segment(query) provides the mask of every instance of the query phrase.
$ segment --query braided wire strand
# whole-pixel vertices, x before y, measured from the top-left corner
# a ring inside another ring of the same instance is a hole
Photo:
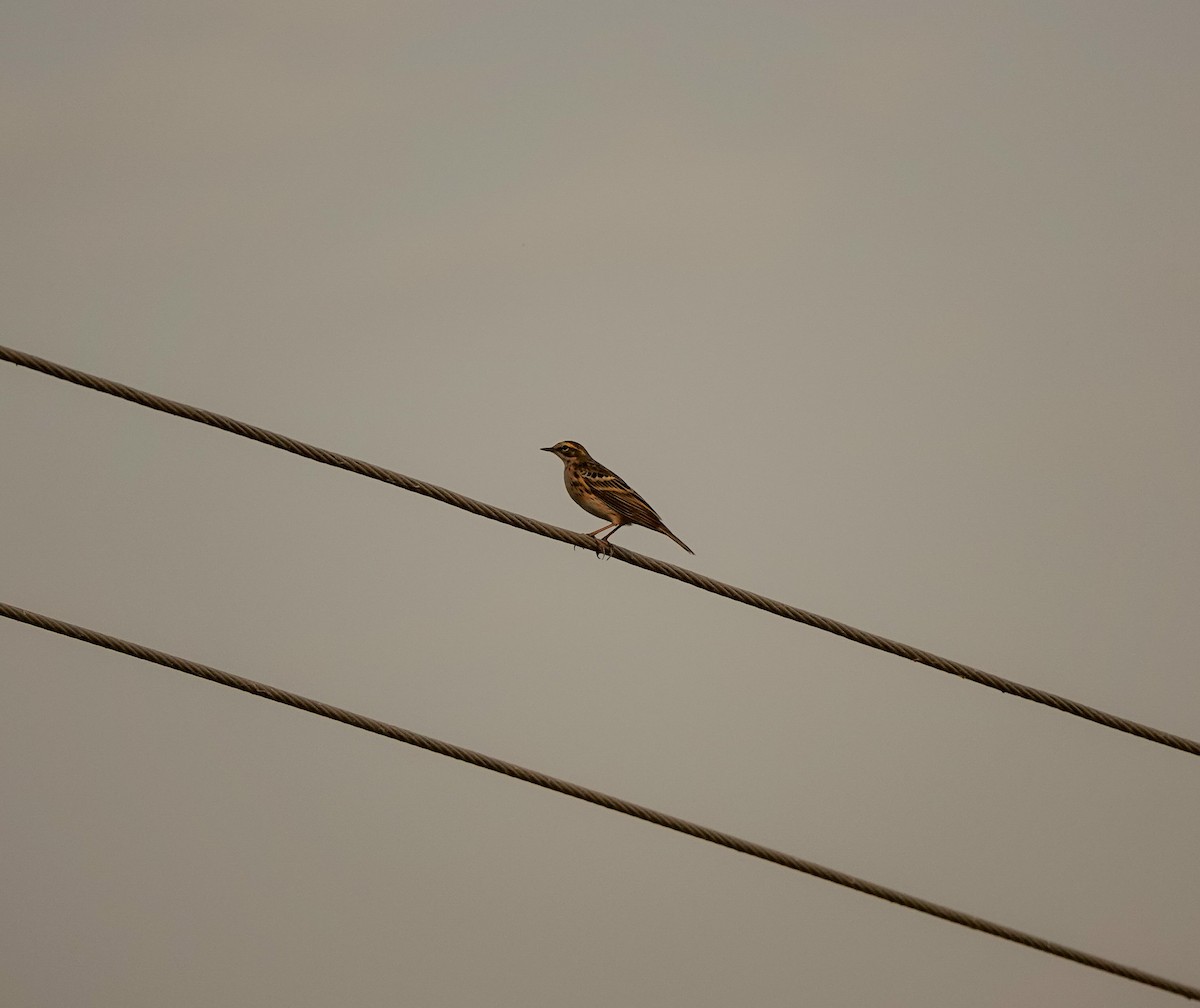
[[[499,773],[788,868],[936,917],[1102,971],[1195,1000],[1200,1000],[1200,988],[1183,984],[939,904],[738,837],[550,775],[263,683],[0,601],[0,615],[30,625],[210,681]]]
[[[211,411],[172,400],[1,345],[0,359],[156,410],[211,426],[312,460],[381,481],[516,528],[615,557],[621,561],[765,611],[1029,701],[1045,705],[1083,719],[1200,757],[1200,741],[1170,733],[1038,688],[1026,685],[767,597],[613,544],[601,544],[593,537],[562,528],[461,495],[456,492],[352,457],[331,451]]]

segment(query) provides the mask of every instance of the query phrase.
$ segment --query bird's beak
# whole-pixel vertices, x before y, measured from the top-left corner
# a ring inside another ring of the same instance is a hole
[[[544,447],[546,448],[541,448],[540,450],[552,452],[554,451],[554,447]]]

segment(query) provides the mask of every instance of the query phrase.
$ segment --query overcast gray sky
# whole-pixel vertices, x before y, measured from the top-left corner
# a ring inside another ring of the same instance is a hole
[[[1184,736],[1200,737],[1195,634],[1200,595],[1197,452],[1200,364],[1200,7],[1194,2],[485,3],[12,1],[2,14],[3,343],[268,427],[581,532],[598,524],[566,498],[559,461],[537,449],[571,437],[630,481],[697,556],[644,529],[622,530],[617,543]],[[470,746],[1180,981],[1200,984],[1200,764],[1194,759],[428,500],[5,364],[0,369],[4,599]],[[0,971],[11,1008],[382,1005],[615,1006],[1160,1006],[1179,999],[507,779],[27,626],[2,621]]]

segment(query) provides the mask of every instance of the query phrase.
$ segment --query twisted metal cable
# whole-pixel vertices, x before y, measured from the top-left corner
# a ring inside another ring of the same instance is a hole
[[[524,781],[834,883],[939,918],[1193,1000],[1200,1000],[1200,989],[1130,967],[823,866],[774,849],[537,771],[263,683],[6,603],[0,602],[0,615],[277,702]]]
[[[372,464],[282,435],[211,411],[172,400],[0,345],[0,359],[151,408],[224,430],[318,462],[337,467],[417,493],[470,512],[536,534],[609,555],[627,563],[762,610],[959,677],[1166,746],[1200,756],[1200,741],[1174,734],[943,657],[714,579],[610,543],[607,550],[593,537],[545,523]]]

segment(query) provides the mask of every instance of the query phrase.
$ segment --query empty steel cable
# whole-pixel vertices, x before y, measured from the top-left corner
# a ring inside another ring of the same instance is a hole
[[[1200,988],[1179,983],[883,886],[708,827],[521,766],[282,689],[9,604],[0,602],[0,615],[268,699],[527,782],[841,885],[885,900],[1066,959],[1195,1000],[1200,1000]]]
[[[517,528],[595,551],[602,549],[594,538],[487,504],[435,485],[354,458],[324,449],[211,411],[172,400],[0,345],[0,359],[151,408],[243,436],[291,453],[393,485]],[[1028,686],[778,601],[612,544],[610,554],[621,561],[763,610],[1033,702],[1039,703],[1126,733],[1200,756],[1200,741],[1169,733],[1037,688]]]

